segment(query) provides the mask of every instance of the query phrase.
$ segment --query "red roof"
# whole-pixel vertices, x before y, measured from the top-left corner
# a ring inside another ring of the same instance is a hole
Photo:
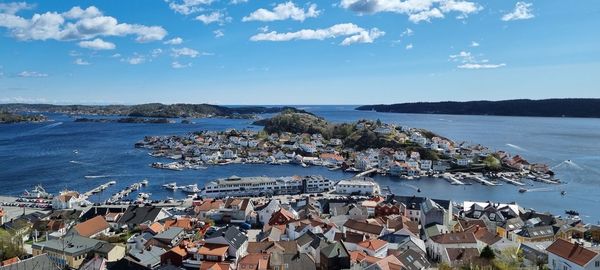
[[[558,239],[545,250],[555,255],[565,259],[581,266],[585,266],[596,257],[598,256],[598,253],[581,246],[582,245],[574,244],[563,239]]]

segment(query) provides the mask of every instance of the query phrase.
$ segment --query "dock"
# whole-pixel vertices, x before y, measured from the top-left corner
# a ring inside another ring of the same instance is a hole
[[[377,172],[377,169],[373,168],[373,169],[368,170],[360,173],[355,176],[356,177],[362,177],[367,176],[373,173]]]
[[[450,183],[453,185],[464,185],[466,184],[449,174],[444,174],[443,177],[445,179]]]
[[[515,180],[508,178],[504,176],[500,177],[501,180],[513,185],[518,186],[525,186],[525,184]]]
[[[93,195],[101,192],[108,188],[108,187],[113,185],[116,184],[116,181],[110,181],[97,187],[89,191],[82,194],[86,198],[87,198]]]
[[[469,178],[484,185],[493,186],[497,186],[498,184],[492,182],[486,179],[482,176],[473,176]]]
[[[118,201],[125,197],[129,196],[132,192],[139,190],[142,187],[146,185],[144,181],[137,183],[135,183],[127,187],[116,193],[112,196],[106,201],[113,203]]]

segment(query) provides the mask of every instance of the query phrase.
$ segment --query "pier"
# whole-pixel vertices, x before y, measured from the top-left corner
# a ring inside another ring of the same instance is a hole
[[[449,174],[444,174],[443,177],[445,179],[450,183],[453,185],[464,185],[466,184]]]
[[[147,180],[145,180],[138,183],[135,183],[127,187],[116,193],[110,198],[106,201],[112,203],[113,203],[118,201],[125,197],[129,196],[132,192],[139,190],[143,186],[147,185]]]
[[[116,181],[110,181],[97,187],[87,192],[83,193],[83,195],[86,199],[87,198],[93,195],[101,192],[108,188],[108,187],[113,185],[116,184]]]
[[[517,186],[525,186],[525,184],[515,180],[509,178],[504,176],[500,177],[500,179],[510,184]]]
[[[498,184],[492,182],[486,179],[482,176],[473,176],[469,178],[484,185],[493,186],[497,186]]]
[[[355,176],[358,177],[362,177],[370,175],[372,173],[378,172],[376,171],[378,170],[374,168],[369,170],[368,170],[360,173]]]

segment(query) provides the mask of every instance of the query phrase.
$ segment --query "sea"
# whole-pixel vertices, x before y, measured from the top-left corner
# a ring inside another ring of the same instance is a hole
[[[117,184],[89,198],[94,202],[103,201],[122,188],[145,179],[151,183],[138,192],[151,193],[150,199],[163,200],[167,198],[177,199],[187,197],[180,191],[168,191],[161,186],[175,181],[178,185],[197,184],[201,188],[207,181],[230,176],[265,176],[322,175],[334,180],[349,178],[354,174],[314,166],[306,168],[294,165],[271,165],[237,164],[222,166],[210,166],[206,169],[177,171],[154,169],[149,166],[152,162],[169,160],[150,157],[147,150],[134,148],[134,144],[149,135],[181,135],[196,131],[207,130],[248,129],[260,131],[261,127],[252,125],[253,120],[239,119],[194,119],[194,124],[147,124],[74,122],[75,117],[59,114],[48,114],[50,122],[8,124],[0,125],[0,195],[17,196],[39,184],[52,194],[67,189],[85,192],[114,179]],[[383,122],[427,129],[458,142],[483,145],[495,150],[504,150],[514,155],[519,154],[531,162],[548,164],[564,184],[556,185],[528,182],[530,192],[518,193],[519,187],[507,184],[500,186],[486,186],[479,184],[454,186],[440,178],[423,178],[416,180],[407,180],[386,176],[375,176],[376,181],[382,186],[389,187],[393,194],[448,199],[458,202],[469,201],[516,202],[522,207],[564,216],[566,210],[576,210],[584,221],[595,224],[600,222],[600,119],[481,116],[386,113],[354,110],[355,106],[296,106],[336,123],[351,122],[361,119],[379,119]],[[135,199],[136,193],[132,193],[130,198]]]

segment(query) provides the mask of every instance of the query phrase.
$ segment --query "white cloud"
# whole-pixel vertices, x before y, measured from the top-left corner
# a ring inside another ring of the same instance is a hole
[[[155,58],[159,56],[163,53],[163,50],[159,48],[155,48],[157,49],[153,49],[151,52],[151,56],[154,58]]]
[[[302,40],[321,40],[345,36],[347,37],[339,44],[342,45],[350,45],[356,43],[371,43],[376,39],[384,35],[386,33],[376,28],[373,28],[369,30],[364,29],[352,23],[336,24],[328,28],[320,29],[304,29],[294,32],[279,33],[275,31],[264,33],[260,33],[255,35],[250,38],[251,41],[279,41]]]
[[[122,55],[118,53],[114,54],[110,57],[113,58],[120,58]]]
[[[85,9],[78,7],[73,7],[68,11],[63,13],[53,12],[48,12],[41,14],[35,14],[29,19],[5,12],[0,13],[0,27],[8,28],[10,35],[20,40],[57,40],[61,41],[78,40],[87,40],[104,36],[126,36],[130,35],[135,36],[136,41],[141,42],[145,42],[161,40],[166,36],[167,32],[165,29],[159,26],[148,26],[137,24],[119,23],[115,17],[103,15],[96,7],[92,6]]]
[[[177,49],[173,48],[172,51],[172,56],[175,57],[179,57],[183,56],[188,57],[195,58],[201,54],[196,50],[189,48],[185,47],[183,48],[179,48]]]
[[[507,65],[503,63],[499,64],[485,64],[471,63],[468,63],[460,65],[459,64],[458,68],[465,69],[493,69],[503,67]]]
[[[178,13],[186,15],[199,12],[204,10],[203,6],[207,6],[211,4],[215,0],[181,0],[183,1],[175,0],[164,0],[169,3],[169,8]]]
[[[494,64],[489,64],[489,60],[485,59],[481,60],[478,60],[477,57],[466,51],[462,51],[457,54],[449,55],[450,61],[461,63],[457,67],[461,69],[491,69],[498,68],[506,66],[506,63]]]
[[[90,65],[90,63],[89,62],[84,60],[81,58],[77,58],[76,60],[75,58],[74,64],[79,65]]]
[[[177,37],[172,39],[171,39],[164,42],[164,44],[171,45],[178,45],[183,43],[183,39],[179,37]]]
[[[28,4],[24,2],[13,2],[9,3],[0,3],[0,13],[9,14],[13,15],[17,13],[22,10],[28,10],[34,8],[34,5]]]
[[[531,3],[521,2],[517,2],[513,11],[502,16],[501,20],[506,21],[521,20],[530,19],[535,17],[532,12],[532,8],[533,4]]]
[[[220,38],[224,36],[225,35],[223,30],[222,29],[218,29],[214,31],[213,32],[213,33],[215,37],[216,38]]]
[[[480,45],[478,42],[474,41],[472,41],[470,45],[470,47],[479,47]]]
[[[122,61],[124,61],[132,65],[137,65],[142,64],[146,62],[146,58],[142,55],[135,55],[126,59],[122,59]]]
[[[235,5],[243,3],[247,3],[249,1],[247,0],[231,0],[230,3],[230,4]]]
[[[403,37],[407,36],[411,36],[415,33],[414,32],[412,29],[408,28],[406,28],[406,30],[402,32],[400,36]]]
[[[414,47],[412,43],[411,43],[407,45],[406,45],[405,49],[408,50],[414,49],[412,48]]]
[[[476,3],[464,0],[341,0],[339,4],[342,8],[348,9],[356,12],[360,14],[370,14],[382,12],[389,12],[407,15],[410,21],[417,23],[423,21],[429,21],[435,18],[444,18],[445,14],[453,12],[459,13],[458,19],[466,18],[470,14],[478,13],[483,8]]]
[[[35,71],[23,71],[16,75],[19,77],[28,78],[39,78],[46,77],[50,76],[48,74]]]
[[[78,43],[79,47],[95,50],[112,50],[116,48],[116,45],[113,43],[105,41],[99,38],[97,38],[93,40],[82,41]]]
[[[310,4],[306,10],[297,6],[293,2],[289,1],[284,3],[281,3],[274,7],[272,11],[262,8],[257,10],[253,12],[249,15],[242,18],[242,21],[272,21],[285,20],[289,19],[299,21],[303,21],[308,18],[313,18],[318,16],[321,11],[317,9],[317,4]]]
[[[226,22],[226,21],[230,21],[232,19],[230,17],[226,17],[222,12],[218,11],[215,11],[208,14],[202,14],[196,17],[195,19],[204,23],[205,24],[217,23],[222,24]]]
[[[192,66],[192,63],[187,63],[183,64],[177,61],[173,61],[175,62],[172,62],[171,66],[173,67],[171,68],[178,69],[187,68]]]
[[[261,32],[268,32],[269,30],[269,26],[265,25],[265,26],[260,27],[257,29]]]

